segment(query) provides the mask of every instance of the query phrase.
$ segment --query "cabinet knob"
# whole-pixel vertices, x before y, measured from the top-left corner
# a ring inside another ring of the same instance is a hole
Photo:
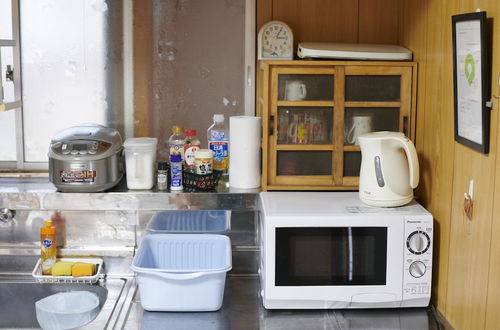
[[[274,135],[274,115],[271,115],[269,118],[269,134],[270,136]]]

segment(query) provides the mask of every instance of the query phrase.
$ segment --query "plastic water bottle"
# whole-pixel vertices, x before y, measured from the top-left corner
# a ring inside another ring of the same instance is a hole
[[[183,190],[182,173],[182,164],[181,155],[177,153],[178,154],[172,154],[170,157],[171,182],[170,189],[172,191],[174,191]]]
[[[181,162],[184,158],[184,146],[185,142],[184,127],[180,126],[173,126],[172,130],[173,134],[170,137],[168,141],[170,156],[174,154],[180,154],[181,156]]]
[[[229,131],[227,126],[225,123],[223,114],[214,114],[213,119],[213,124],[208,128],[207,133],[208,147],[213,153],[213,169],[221,171],[226,173],[228,169],[229,159]]]

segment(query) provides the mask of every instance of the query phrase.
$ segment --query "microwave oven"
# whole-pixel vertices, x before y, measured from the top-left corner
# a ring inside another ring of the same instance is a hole
[[[264,192],[260,194],[259,207],[260,218],[258,236],[261,255],[259,269],[263,306],[268,309],[320,309],[420,307],[428,306],[430,300],[432,271],[433,216],[415,201],[403,207],[391,208],[380,208],[367,206],[360,201],[356,192]]]

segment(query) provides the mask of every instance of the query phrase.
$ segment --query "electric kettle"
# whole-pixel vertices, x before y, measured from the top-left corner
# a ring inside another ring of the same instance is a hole
[[[397,132],[373,132],[365,134],[359,136],[359,141],[362,157],[359,184],[359,197],[361,201],[368,205],[380,207],[392,207],[405,205],[413,199],[413,189],[418,185],[419,179],[419,169],[418,160],[415,148],[413,144],[404,134]]]

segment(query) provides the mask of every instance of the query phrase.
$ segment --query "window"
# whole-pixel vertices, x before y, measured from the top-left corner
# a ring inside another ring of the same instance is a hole
[[[126,82],[131,79],[131,58],[127,34],[131,32],[131,0],[75,0],[71,1],[61,0],[0,0],[0,42],[3,93],[1,102],[8,111],[0,111],[0,169],[47,169],[47,153],[51,137],[60,130],[81,123],[92,122],[116,128],[124,135],[126,126],[125,113],[131,109],[131,97],[123,91],[130,85]]]

